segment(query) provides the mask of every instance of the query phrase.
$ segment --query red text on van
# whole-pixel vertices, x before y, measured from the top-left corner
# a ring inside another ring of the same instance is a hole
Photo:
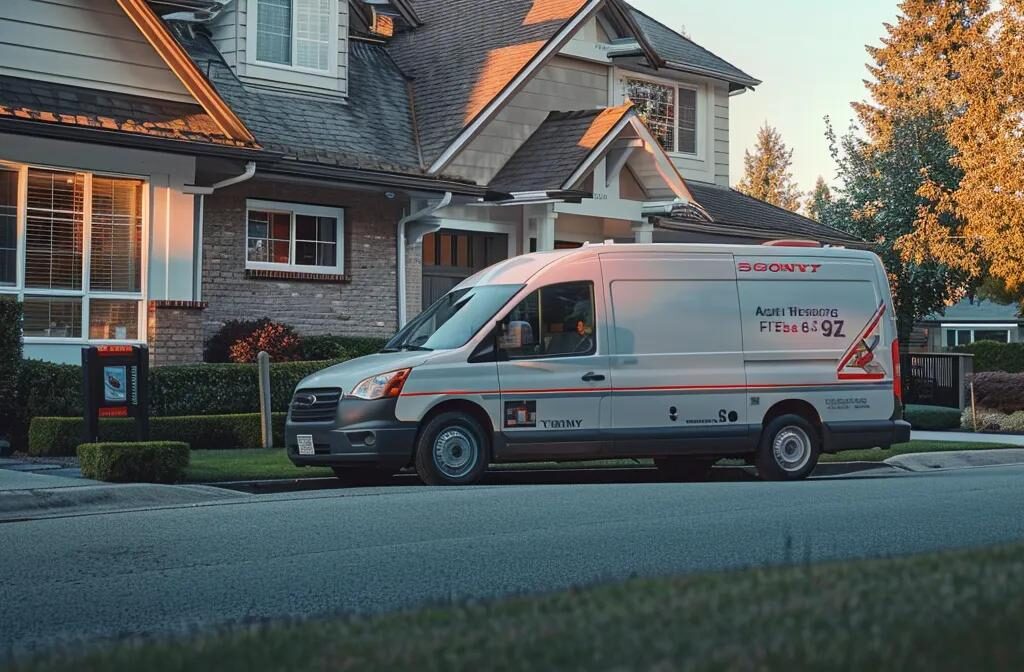
[[[812,274],[817,273],[823,264],[789,263],[762,263],[738,262],[737,266],[738,272],[759,272],[782,273],[807,273]]]

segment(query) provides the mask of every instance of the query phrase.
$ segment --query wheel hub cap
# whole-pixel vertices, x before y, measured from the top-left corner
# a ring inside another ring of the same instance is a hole
[[[449,428],[440,433],[435,441],[433,449],[433,455],[435,466],[447,476],[456,478],[464,476],[473,470],[477,463],[479,456],[479,449],[477,441],[469,432],[461,428]]]
[[[787,472],[797,472],[806,466],[811,456],[811,442],[809,436],[801,427],[789,426],[782,429],[776,436],[773,442],[773,453],[778,466]]]

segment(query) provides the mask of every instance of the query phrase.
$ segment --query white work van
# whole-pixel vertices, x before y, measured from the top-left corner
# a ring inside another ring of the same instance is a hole
[[[402,329],[381,353],[333,366],[300,382],[292,401],[286,427],[288,455],[294,464],[331,466],[339,476],[356,482],[412,465],[427,484],[477,483],[489,464],[520,461],[650,458],[672,478],[699,478],[721,457],[745,457],[765,480],[795,480],[811,474],[821,453],[889,445],[909,440],[909,425],[902,420],[898,346],[889,285],[879,257],[864,251],[824,247],[802,241],[781,241],[763,246],[666,244],[590,245],[577,249],[530,254],[503,261],[464,281]]]

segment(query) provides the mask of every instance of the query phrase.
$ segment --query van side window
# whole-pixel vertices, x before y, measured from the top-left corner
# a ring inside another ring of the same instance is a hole
[[[501,325],[500,348],[511,359],[520,359],[593,355],[596,351],[596,340],[594,310],[594,291],[592,282],[573,282],[544,287],[526,297],[506,316]]]

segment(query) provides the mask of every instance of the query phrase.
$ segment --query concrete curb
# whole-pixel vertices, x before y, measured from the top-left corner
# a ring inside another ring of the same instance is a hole
[[[893,456],[884,461],[888,465],[911,472],[922,472],[980,467],[1001,466],[1024,464],[1024,449],[1006,448],[1004,449],[916,453]]]
[[[192,485],[120,484],[96,484],[63,487],[7,490],[0,491],[0,523],[79,515],[195,505],[244,498],[243,494],[213,487]]]

